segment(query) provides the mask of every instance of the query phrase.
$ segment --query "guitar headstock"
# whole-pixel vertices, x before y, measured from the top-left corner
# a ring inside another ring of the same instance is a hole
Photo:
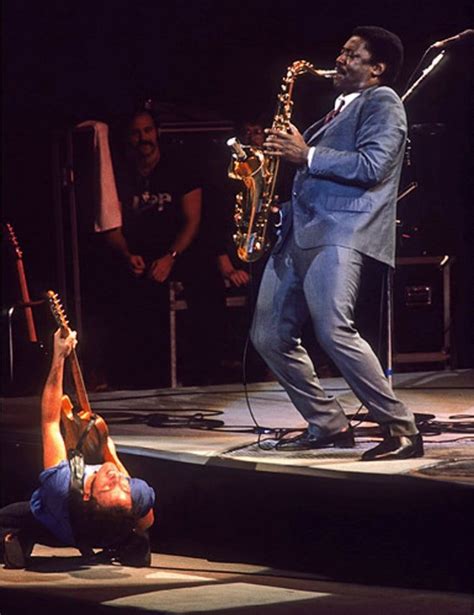
[[[51,290],[47,291],[47,295],[51,311],[59,327],[65,331],[69,331],[69,322],[62,305],[58,294]]]
[[[9,239],[15,251],[16,255],[18,259],[22,259],[23,254],[21,249],[17,238],[12,225],[8,223],[4,223],[7,230],[8,236]]]

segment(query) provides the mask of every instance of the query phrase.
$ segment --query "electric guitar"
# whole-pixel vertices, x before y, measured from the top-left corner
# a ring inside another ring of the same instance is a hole
[[[8,232],[8,237],[14,249],[16,257],[16,266],[22,302],[23,302],[29,342],[38,343],[38,338],[35,325],[29,292],[23,261],[23,254],[13,228],[11,224],[7,223],[5,225]]]
[[[13,250],[21,300],[15,307],[22,308],[26,324],[26,333],[16,325],[9,332],[9,349],[8,353],[10,361],[8,383],[5,378],[5,388],[14,392],[31,393],[36,393],[44,381],[47,365],[46,357],[47,353],[45,348],[38,335],[32,307],[43,304],[43,300],[37,301],[31,301],[23,259],[23,253],[12,225],[6,222],[3,226],[6,230],[5,234]]]
[[[109,437],[108,427],[104,419],[99,415],[93,412],[88,397],[82,373],[76,351],[73,349],[68,357],[77,398],[78,408],[75,408],[68,395],[63,395],[61,407],[61,425],[66,448],[73,449],[77,447],[78,443],[82,438],[82,450],[86,463],[102,463],[106,461],[112,461],[122,471],[126,472],[115,451],[115,447]],[[70,332],[69,322],[57,293],[50,289],[47,294],[51,311],[65,338]]]

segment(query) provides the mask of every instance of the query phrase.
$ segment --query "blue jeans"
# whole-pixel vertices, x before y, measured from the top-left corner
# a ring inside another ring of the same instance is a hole
[[[359,289],[361,273],[366,257],[354,250],[337,246],[327,246],[303,250],[295,244],[293,237],[289,236],[281,250],[270,257],[262,279],[251,334],[253,344],[287,392],[294,405],[308,423],[309,432],[318,437],[330,435],[347,428],[348,421],[337,399],[324,391],[307,352],[301,343],[301,330],[307,319],[311,318],[315,334],[322,348],[335,364],[355,394],[367,408],[372,419],[379,423],[389,435],[413,435],[418,432],[413,415],[404,404],[397,399],[372,348],[360,335],[354,325],[354,311]]]

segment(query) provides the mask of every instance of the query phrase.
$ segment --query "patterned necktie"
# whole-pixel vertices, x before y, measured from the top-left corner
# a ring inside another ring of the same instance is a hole
[[[345,103],[345,99],[342,99],[339,104],[338,107],[332,110],[325,116],[324,121],[324,125],[325,125],[333,119],[339,114],[343,107]]]

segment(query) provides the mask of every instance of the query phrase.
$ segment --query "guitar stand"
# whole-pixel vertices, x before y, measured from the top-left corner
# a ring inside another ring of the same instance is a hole
[[[28,308],[35,307],[44,303],[45,299],[27,302],[20,302],[9,307],[4,310],[6,314],[7,319],[8,341],[8,364],[9,382],[11,385],[14,381],[14,355],[13,332],[13,319],[15,311],[19,308],[23,309]]]

